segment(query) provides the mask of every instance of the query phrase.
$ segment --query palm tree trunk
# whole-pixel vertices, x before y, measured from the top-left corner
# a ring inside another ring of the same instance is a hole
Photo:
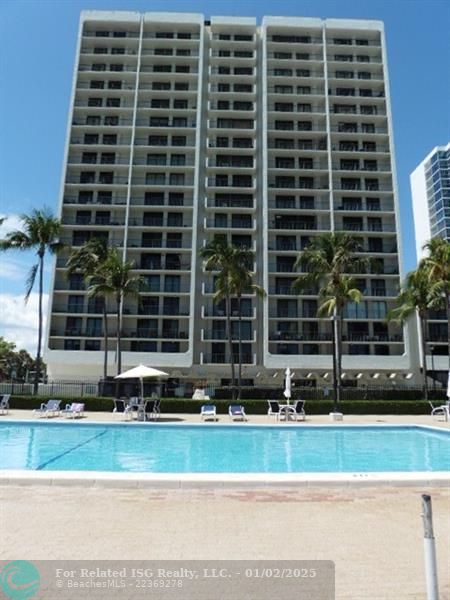
[[[237,397],[240,401],[241,397],[242,375],[242,338],[241,325],[242,321],[241,306],[241,297],[239,294],[238,299],[238,335],[239,337],[238,341],[239,347],[238,345],[239,350],[238,351],[239,355],[238,378],[238,393]]]
[[[336,344],[336,334],[335,319],[335,315],[332,321],[332,358],[333,380],[333,412],[337,412],[338,408],[337,398],[338,394],[337,375],[337,364],[336,357],[337,353]]]
[[[33,391],[34,395],[38,394],[39,383],[41,368],[41,359],[42,337],[42,331],[43,327],[42,318],[42,308],[43,286],[44,253],[41,248],[39,251],[39,283],[38,306],[38,338],[36,358],[35,373]]]
[[[234,359],[232,338],[231,321],[231,298],[229,294],[227,294],[226,301],[227,321],[228,337],[230,357],[231,375],[232,399],[235,400],[235,368]]]
[[[108,322],[107,317],[108,317],[107,313],[106,298],[103,298],[103,316],[104,338],[104,356],[103,375],[103,379],[106,380],[108,375]]]
[[[427,321],[425,316],[419,312],[419,317],[420,333],[423,359],[422,380],[424,400],[428,400],[428,393],[427,370]],[[433,379],[435,374],[433,372]]]
[[[121,298],[119,295],[116,299],[117,305],[117,360],[117,374],[120,374],[122,369],[121,358]]]
[[[342,349],[341,320],[341,316],[340,311],[338,308],[335,315],[336,319],[335,318],[336,354],[336,405],[339,406],[341,399],[342,394],[341,383],[342,359]]]
[[[447,298],[446,307],[446,315],[447,323],[448,331],[447,329],[448,341],[448,369],[450,374],[450,290],[449,288],[446,292],[446,300]]]

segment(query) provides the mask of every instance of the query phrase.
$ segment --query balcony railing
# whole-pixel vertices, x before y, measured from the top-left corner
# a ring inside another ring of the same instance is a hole
[[[212,354],[203,354],[203,364],[224,364],[229,365],[231,361],[230,355],[223,353],[216,353]],[[253,354],[249,353],[242,353],[242,364],[254,364],[254,358]],[[237,352],[233,359],[236,364],[239,360],[239,356]]]

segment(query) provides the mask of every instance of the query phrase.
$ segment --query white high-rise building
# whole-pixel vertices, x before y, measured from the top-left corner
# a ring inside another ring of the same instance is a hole
[[[411,174],[410,179],[413,204],[413,209],[416,245],[418,260],[424,256],[423,245],[434,237],[441,237],[450,241],[450,143],[445,146],[438,146],[433,149]]]
[[[439,237],[450,241],[450,143],[445,146],[436,146],[417,167],[410,175],[417,256],[419,260],[425,256],[424,245],[432,238]],[[433,376],[444,384],[447,380],[448,358],[448,330],[445,310],[429,311],[429,317],[427,321],[427,369],[433,371]]]
[[[410,340],[400,327],[384,320],[398,290],[402,267],[399,239],[399,215],[383,23],[376,21],[266,17],[258,27],[255,19],[171,13],[83,12],[81,18],[61,194],[62,238],[69,246],[78,247],[93,236],[102,236],[136,264],[136,273],[146,278],[148,286],[139,299],[125,298],[123,314],[123,368],[142,362],[168,370],[174,378],[204,378],[216,383],[230,378],[225,306],[213,302],[214,276],[204,270],[197,250],[218,235],[255,251],[255,281],[268,292],[264,300],[247,293],[242,301],[243,378],[266,383],[288,366],[297,369],[297,377],[324,378],[332,366],[331,320],[317,317],[317,298],[313,291],[299,296],[292,291],[297,256],[313,237],[328,231],[347,231],[360,238],[363,255],[374,258],[373,267],[355,276],[365,300],[347,308],[343,326],[343,368],[346,380],[357,382],[411,370]],[[99,379],[102,372],[103,350],[101,304],[87,297],[81,276],[66,277],[66,253],[58,258],[55,271],[45,359],[53,378]],[[110,316],[109,372],[115,374],[114,316]],[[231,306],[233,333],[238,334],[237,304]]]

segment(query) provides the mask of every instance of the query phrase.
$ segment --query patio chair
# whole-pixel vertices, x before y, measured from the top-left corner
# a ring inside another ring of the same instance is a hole
[[[70,404],[66,404],[65,410],[61,411],[63,415],[74,418],[77,417],[83,417],[84,415],[85,404],[83,403],[74,403]]]
[[[206,404],[201,406],[201,413],[200,411],[201,420],[203,421],[206,419],[213,419],[217,422],[217,418],[216,405]]]
[[[449,405],[447,404],[436,406],[435,407],[431,401],[429,401],[429,404],[431,408],[431,413],[430,413],[432,417],[443,415],[445,421],[449,420],[450,416],[450,414]]]
[[[62,400],[50,399],[45,403],[41,403],[40,408],[33,411],[36,414],[40,416],[38,417],[44,416],[48,417],[53,416],[59,416],[61,412],[60,405]]]
[[[160,407],[161,403],[161,399],[157,397],[157,398],[154,399],[154,403],[155,401],[153,412],[154,410],[155,419],[159,419],[161,412]]]
[[[300,420],[304,421],[306,420],[306,416],[304,408],[305,402],[304,400],[296,400],[293,406],[295,418],[297,421]]]
[[[121,399],[115,399],[113,400],[114,404],[113,414],[116,418],[117,415],[124,415],[127,420],[131,417],[131,412],[130,407],[126,402],[125,400]]]
[[[279,420],[280,414],[280,405],[278,401],[274,400],[268,400],[268,404],[269,406],[267,414],[269,417],[272,416],[276,416],[277,420]]]
[[[195,389],[192,398],[194,400],[202,400],[206,401],[210,400],[210,397],[209,396],[205,394],[205,390],[203,389]]]
[[[157,400],[153,399],[145,400],[144,404],[140,405],[138,409],[138,420],[148,421],[149,420],[156,420],[158,417],[158,413],[156,412],[157,404]]]
[[[246,413],[245,412],[244,407],[241,405],[230,405],[228,411],[230,419],[233,420],[238,419],[243,421],[247,421]]]
[[[9,413],[9,402],[11,394],[4,394],[0,400],[0,414],[4,415]]]

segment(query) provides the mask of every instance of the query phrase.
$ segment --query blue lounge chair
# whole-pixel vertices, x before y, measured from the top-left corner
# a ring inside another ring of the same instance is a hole
[[[201,405],[201,410],[200,414],[201,418],[202,421],[206,419],[214,419],[216,422],[217,420],[216,406],[211,404]]]
[[[53,416],[59,416],[61,412],[60,403],[61,405],[61,400],[51,399],[45,403],[41,403],[40,409],[33,409],[35,414],[39,415],[39,417],[44,416],[48,417]]]
[[[230,405],[228,410],[229,416],[231,420],[239,419],[240,420],[247,421],[247,419],[245,411],[243,406],[241,405]]]

